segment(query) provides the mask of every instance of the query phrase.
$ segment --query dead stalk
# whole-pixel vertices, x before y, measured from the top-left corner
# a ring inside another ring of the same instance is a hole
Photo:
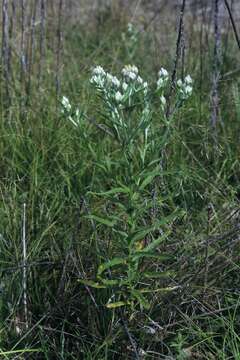
[[[62,46],[62,16],[63,4],[63,0],[59,0],[58,13],[58,18],[57,37],[57,42],[56,61],[56,94],[58,98],[58,96],[60,92],[60,62]]]
[[[240,38],[238,34],[237,28],[233,17],[233,13],[229,4],[227,0],[224,0],[225,4],[226,7],[228,12],[231,24],[234,32],[235,38],[239,48],[240,50]]]
[[[29,51],[28,56],[28,77],[27,92],[28,98],[30,97],[31,89],[31,80],[33,68],[34,59],[35,43],[35,34],[36,18],[36,14],[38,2],[38,0],[35,0],[32,5],[31,14],[31,18],[30,29]]]
[[[213,131],[213,136],[216,143],[217,131],[216,126],[220,119],[219,95],[219,85],[220,75],[221,53],[221,42],[220,27],[220,23],[219,10],[220,0],[214,0],[214,33],[215,43],[214,47],[213,70],[212,88],[211,97],[212,107],[211,120],[211,124]]]
[[[23,206],[23,218],[22,233],[22,237],[23,257],[23,276],[22,280],[23,290],[23,298],[24,314],[25,326],[27,330],[29,326],[28,321],[28,313],[27,294],[27,253],[26,234],[26,203],[24,203]]]
[[[182,4],[181,6],[179,24],[178,29],[178,33],[176,45],[176,52],[175,56],[174,65],[171,78],[171,83],[170,90],[168,95],[167,108],[166,113],[167,119],[170,115],[171,109],[171,102],[172,94],[175,88],[176,84],[176,80],[178,64],[181,54],[181,49],[183,33],[184,25],[184,21],[183,23],[185,10],[186,0],[182,0]]]
[[[39,49],[40,53],[39,65],[38,78],[38,86],[40,86],[41,79],[42,75],[43,64],[44,58],[45,52],[44,54],[45,35],[45,30],[46,12],[46,7],[45,0],[41,0],[40,7],[40,45]]]
[[[6,99],[8,103],[9,101],[9,66],[8,68],[9,62],[9,29],[8,8],[8,2],[7,0],[3,0],[2,5],[2,58],[3,74],[5,86],[6,94]]]

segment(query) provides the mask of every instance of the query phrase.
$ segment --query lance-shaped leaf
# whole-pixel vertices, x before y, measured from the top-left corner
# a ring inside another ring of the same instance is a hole
[[[96,221],[97,222],[101,224],[105,225],[109,227],[113,227],[116,223],[116,219],[112,220],[112,221],[108,219],[102,218],[98,216],[94,215],[86,215],[85,218]]]
[[[88,286],[99,289],[104,288],[106,288],[106,286],[99,283],[100,282],[95,282],[91,280],[78,279],[78,282],[82,283],[83,285]]]
[[[117,265],[126,265],[127,263],[127,258],[113,258],[113,259],[106,262],[100,265],[98,269],[98,276],[102,276],[101,275],[104,271],[113,267]]]
[[[148,301],[142,294],[139,290],[133,289],[131,291],[132,296],[137,299],[138,302],[141,306],[142,307],[147,310],[151,309],[150,308],[150,303]]]

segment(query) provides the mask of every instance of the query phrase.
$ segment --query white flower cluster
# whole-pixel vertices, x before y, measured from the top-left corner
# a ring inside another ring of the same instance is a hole
[[[157,88],[158,89],[163,89],[166,85],[169,79],[169,74],[167,70],[163,68],[162,67],[158,73]]]
[[[92,71],[92,76],[90,80],[91,84],[92,84],[101,89],[102,88],[104,87],[106,77],[106,73],[102,67],[100,66],[96,66]]]
[[[148,83],[143,81],[143,80],[140,75],[139,77],[139,72],[138,68],[134,65],[127,65],[122,69],[122,73],[124,80],[124,81],[122,85],[123,90],[126,91],[133,86],[134,86],[136,90],[143,89],[145,95],[147,94],[148,84]]]
[[[104,70],[101,66],[96,66],[92,71],[92,76],[90,80],[91,84],[93,84],[97,89],[103,93],[109,98],[113,99],[114,98],[117,103],[120,103],[127,99],[130,95],[139,90],[144,90],[144,94],[146,94],[148,86],[147,82],[144,82],[142,78],[139,76],[139,72],[138,68],[134,65],[127,65],[121,70],[122,77],[121,82],[117,77],[112,75]]]
[[[192,88],[193,81],[190,75],[187,75],[183,82],[180,78],[177,82],[177,85],[179,90],[180,96],[184,101],[192,95],[193,87]]]
[[[122,75],[127,79],[131,80],[135,80],[137,79],[139,70],[138,69],[135,65],[126,65],[122,70]]]
[[[160,97],[160,103],[162,110],[164,110],[166,106],[166,99],[164,95],[166,88],[169,84],[170,77],[168,71],[163,68],[162,67],[158,73],[157,88],[157,92],[159,93]],[[187,75],[184,80],[185,81],[179,80],[177,82],[177,92],[179,97],[182,101],[186,100],[191,96],[193,89],[192,85],[193,81],[190,75]]]
[[[122,78],[120,79],[107,72],[100,66],[96,66],[92,71],[92,76],[90,81],[103,95],[108,104],[116,104],[113,106],[118,106],[122,107],[123,103],[129,106],[137,102],[132,100],[138,96],[145,96],[141,99],[147,104],[148,100],[149,86],[147,82],[144,82],[139,73],[139,69],[134,65],[125,65],[121,72]],[[165,92],[170,80],[169,72],[163,67],[158,71],[157,92],[159,95],[159,100],[162,111],[166,110],[167,101],[165,96]],[[192,85],[193,83],[191,76],[187,75],[184,80],[177,80],[177,95],[179,100],[184,101],[191,96],[193,89]]]

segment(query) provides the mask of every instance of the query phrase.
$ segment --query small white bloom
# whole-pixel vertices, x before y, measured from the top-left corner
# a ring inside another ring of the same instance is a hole
[[[123,82],[122,87],[123,91],[126,91],[128,87],[128,84],[125,82]]]
[[[113,78],[113,77],[110,73],[106,73],[106,78],[109,83],[111,83]]]
[[[162,68],[161,68],[158,74],[160,78],[161,77],[167,79],[168,79],[169,75],[168,71],[166,69]]]
[[[139,70],[138,69],[135,65],[131,66],[130,67],[131,71],[135,73],[136,74],[138,74]]]
[[[185,93],[190,96],[192,94],[192,90],[193,90],[192,86],[188,85],[187,85],[184,90],[185,90]]]
[[[148,83],[146,82],[143,83],[143,87],[144,89],[148,88]]]
[[[68,98],[65,96],[63,96],[62,99],[61,104],[62,102],[62,106],[66,109],[64,110],[71,111],[71,105]]]
[[[98,75],[105,76],[106,74],[104,70],[101,66],[95,66],[97,67],[93,68],[92,73],[94,75]]]
[[[120,82],[116,76],[113,76],[112,79],[112,83],[115,87],[119,88],[120,86]]]
[[[137,76],[139,71],[138,72],[138,68],[134,65],[126,65],[122,70],[122,75],[125,77],[129,77],[127,78],[133,79],[134,77],[134,81]]]
[[[181,79],[180,78],[177,82],[177,86],[181,88],[183,85],[183,83]]]
[[[117,102],[121,102],[123,98],[123,94],[122,96],[121,92],[117,91],[115,95],[115,98]]]
[[[137,78],[137,82],[140,84],[143,84],[143,80],[139,75]]]
[[[159,78],[157,82],[157,88],[159,89],[164,87],[165,83],[166,82],[162,79],[164,78]]]
[[[103,88],[104,87],[105,79],[105,75],[104,77],[100,75],[93,75],[90,80],[90,83],[94,85],[99,88]]]
[[[129,72],[128,74],[128,78],[132,80],[135,80],[137,76],[137,74],[133,72]]]
[[[192,84],[193,81],[190,75],[187,75],[185,78],[185,83],[188,85]]]
[[[160,98],[162,106],[165,107],[166,103],[166,98],[162,95]]]

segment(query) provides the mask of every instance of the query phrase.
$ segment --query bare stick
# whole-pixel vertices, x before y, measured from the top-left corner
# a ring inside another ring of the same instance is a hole
[[[31,27],[30,37],[29,46],[28,68],[28,77],[27,92],[28,98],[29,98],[31,90],[31,79],[33,64],[34,60],[35,40],[35,30],[36,16],[36,12],[37,8],[38,0],[35,0],[32,5],[32,7],[31,23],[30,27]]]
[[[237,44],[238,44],[239,50],[240,48],[240,39],[238,34],[237,29],[233,16],[230,6],[227,0],[224,0],[230,19],[233,29]]]
[[[20,75],[20,79],[21,85],[23,85],[24,77],[24,73],[26,70],[26,65],[25,46],[25,5],[24,0],[21,0],[21,46],[20,65],[20,69],[21,67]]]
[[[11,69],[12,51],[12,45],[13,39],[14,25],[16,13],[16,5],[15,1],[17,0],[12,0],[11,5],[11,16],[9,22],[9,41],[8,58],[8,66],[9,74],[13,79],[13,75]]]
[[[46,14],[45,13],[46,11],[45,0],[41,0],[40,9],[40,16],[41,20],[40,27],[40,58],[39,63],[38,82],[38,86],[40,86],[41,79],[42,75],[42,71],[44,58],[44,46],[45,28],[45,18]]]
[[[219,8],[220,0],[214,0],[214,35],[215,39],[214,52],[213,69],[212,92],[211,96],[212,104],[211,125],[213,129],[213,135],[216,141],[216,126],[219,120],[219,115],[220,111],[219,104],[219,85],[220,75],[221,53],[221,44],[220,25]]]
[[[7,101],[9,101],[9,70],[8,66],[9,46],[9,36],[8,29],[9,31],[8,18],[8,2],[7,0],[3,0],[2,5],[2,53],[3,73],[5,85]]]
[[[180,17],[178,29],[178,33],[176,45],[176,51],[174,65],[171,78],[171,84],[170,91],[168,95],[168,101],[166,113],[167,119],[170,115],[171,99],[173,91],[174,91],[175,87],[178,63],[180,57],[181,51],[181,41],[183,33],[183,24],[184,14],[185,10],[186,0],[182,0],[182,3],[180,13]]]
[[[27,330],[29,326],[28,321],[28,314],[27,295],[27,253],[26,234],[26,203],[24,203],[23,206],[23,218],[22,233],[22,237],[23,257],[23,283],[22,281],[23,289],[23,300],[24,312],[25,326]]]
[[[60,61],[62,42],[62,16],[63,0],[59,0],[58,15],[58,19],[57,38],[57,46],[56,65],[56,93],[57,97],[58,97],[60,90]]]

